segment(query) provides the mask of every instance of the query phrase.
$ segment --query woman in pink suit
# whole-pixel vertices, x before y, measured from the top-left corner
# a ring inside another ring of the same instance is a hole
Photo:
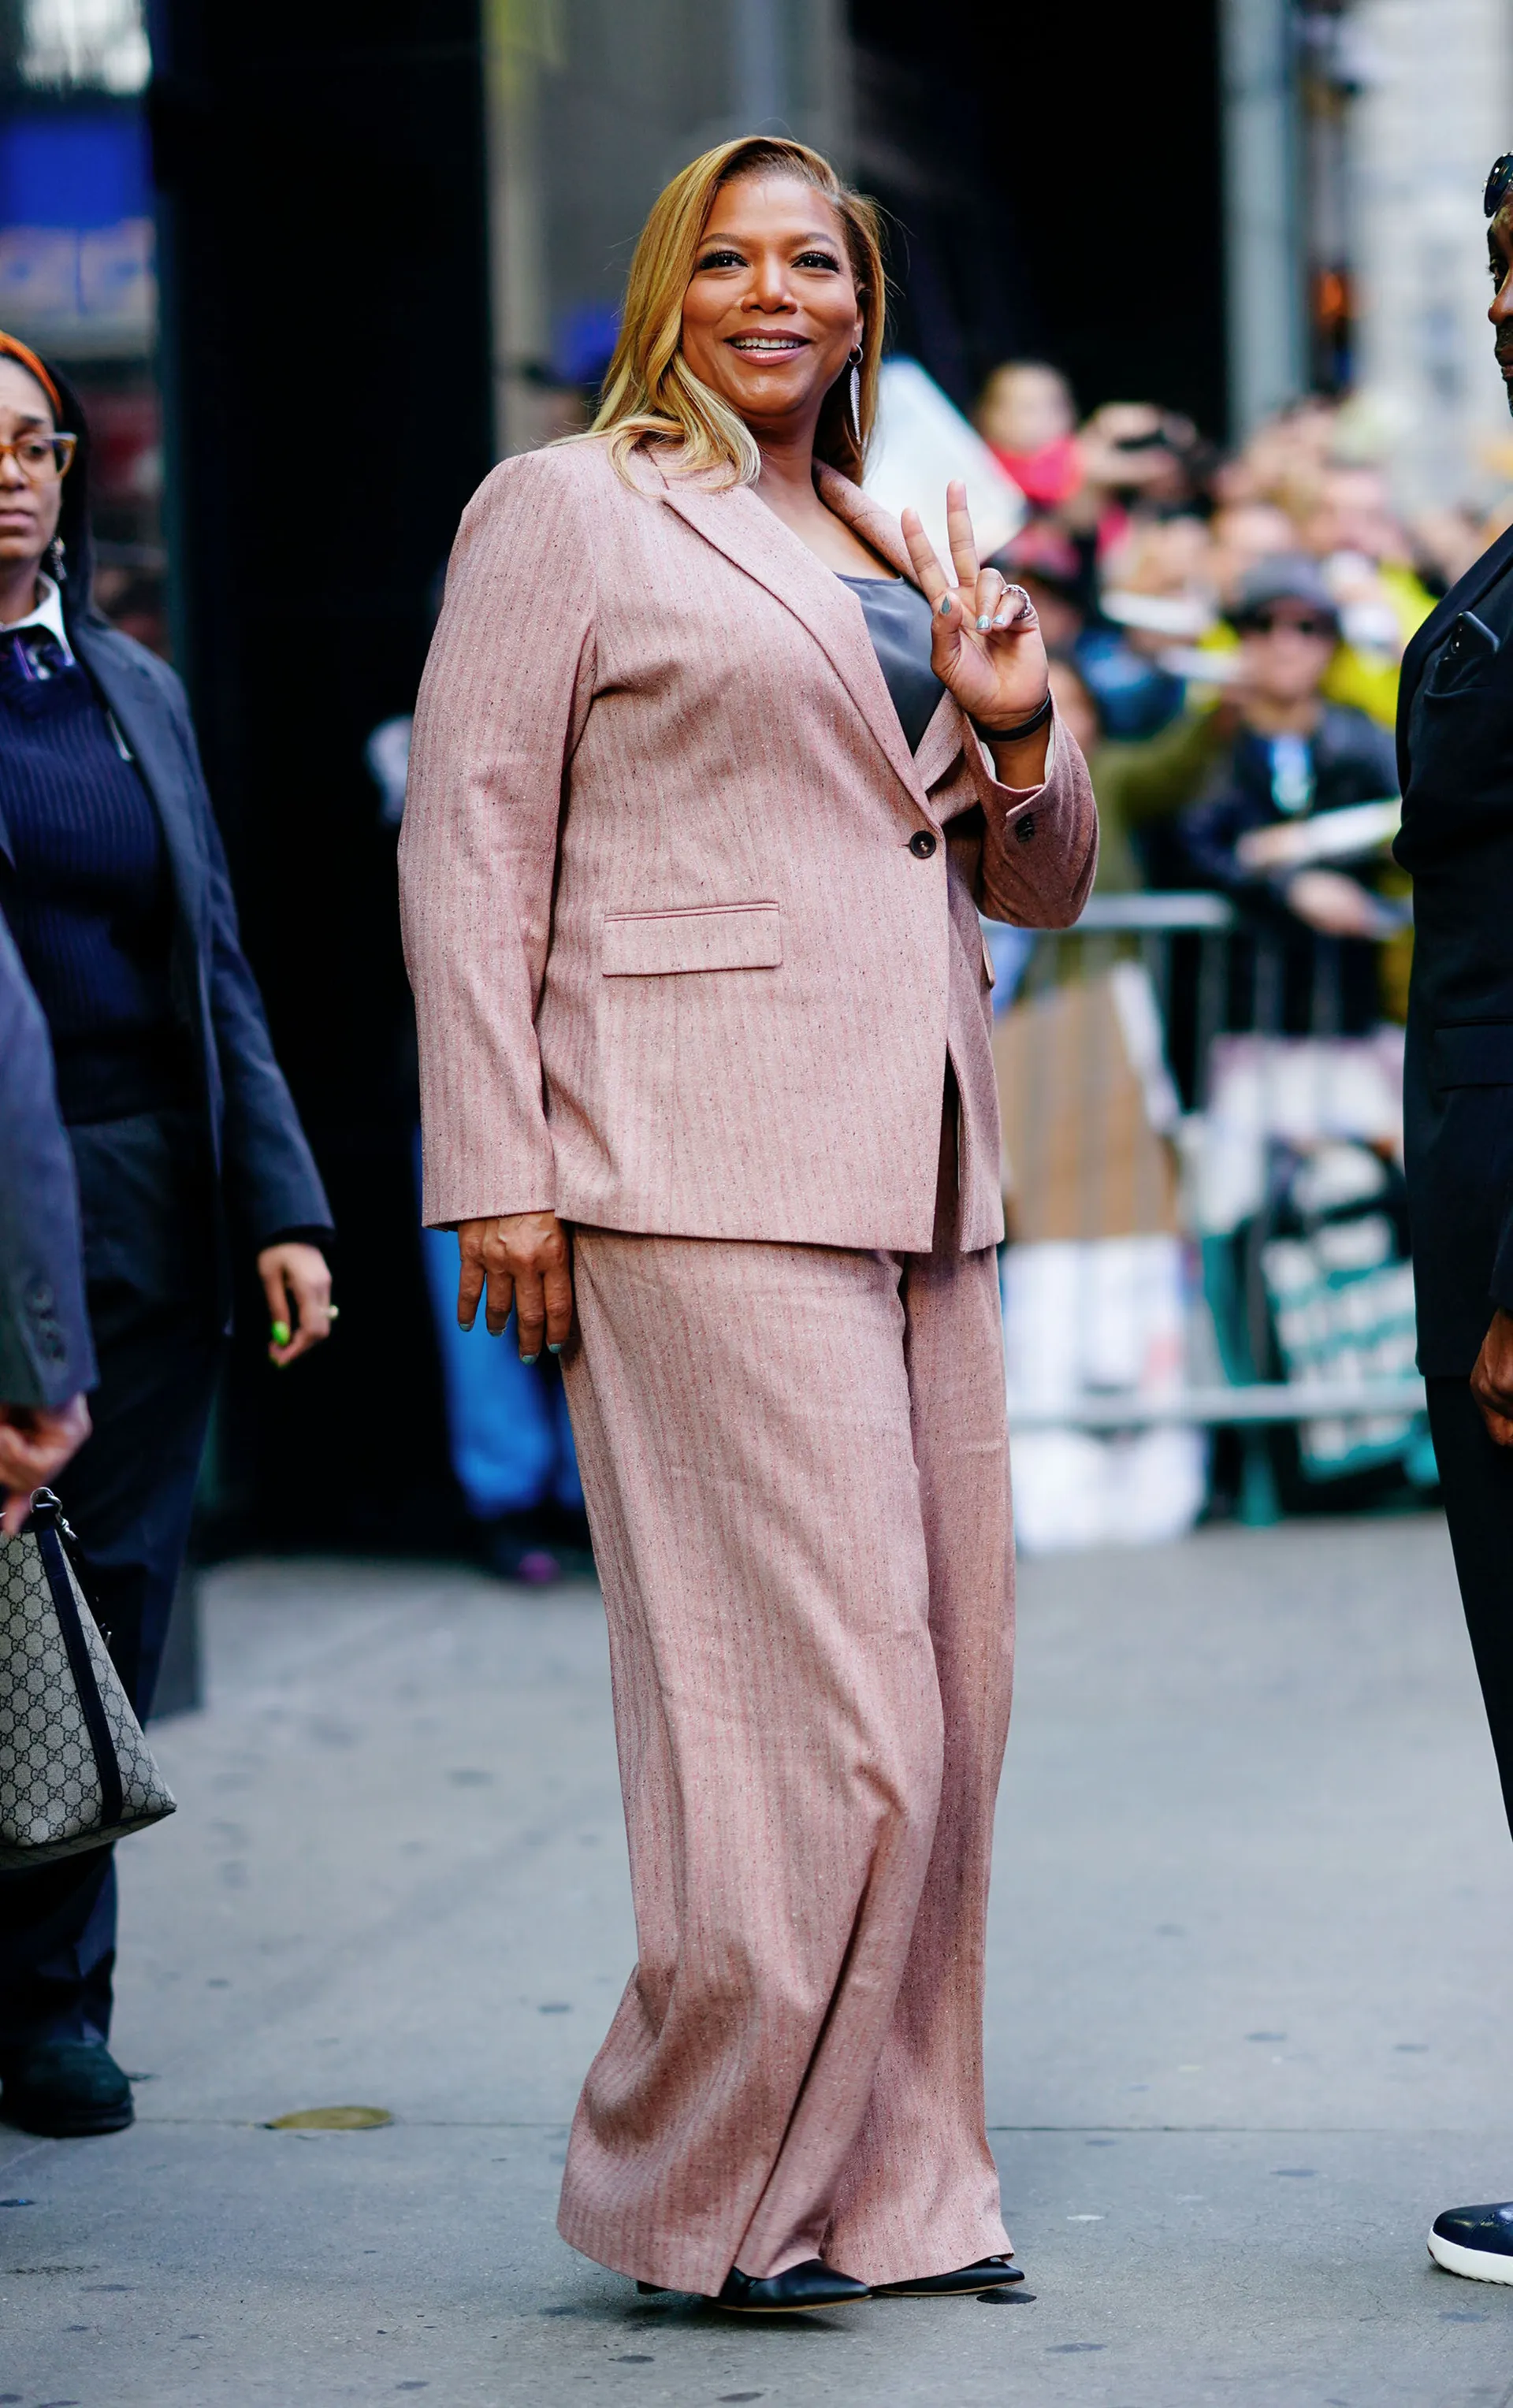
[[[990,1830],[1011,1695],[1012,1545],[995,1244],[1002,1232],[987,970],[977,914],[1055,926],[1075,919],[1093,878],[1097,824],[1083,761],[1049,705],[1045,651],[1027,599],[976,562],[963,492],[951,491],[952,574],[907,512],[901,531],[857,490],[882,348],[885,289],[873,211],[802,145],[762,137],[724,144],[679,175],[654,207],[631,266],[623,332],[592,434],[497,467],[465,513],[417,713],[401,857],[405,938],[421,1037],[427,1223],[459,1232],[459,1316],[500,1331],[514,1302],[522,1353],[560,1352],[607,1611],[640,1957],[584,2088],[567,2159],[559,2227],[571,2244],[624,2274],[748,2311],[829,2305],[881,2291],[973,2293],[1016,2279],[983,2118],[982,1988]]]

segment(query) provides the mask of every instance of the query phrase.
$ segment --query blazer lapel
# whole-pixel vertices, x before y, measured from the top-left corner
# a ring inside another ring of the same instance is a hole
[[[1405,652],[1400,675],[1396,734],[1400,786],[1405,791],[1409,779],[1408,731],[1413,704],[1424,663],[1455,617],[1463,610],[1472,610],[1491,586],[1501,577],[1513,554],[1513,531],[1511,527],[1481,556],[1442,599],[1414,635]]]
[[[872,733],[917,807],[930,817],[917,762],[910,752],[856,597],[747,487],[713,490],[662,474],[665,502],[714,548],[782,602],[823,648]],[[836,508],[827,473],[821,488],[828,503]],[[843,478],[832,480],[860,503],[861,499]]]
[[[74,645],[135,756],[161,821],[175,887],[184,920],[196,943],[206,891],[206,867],[195,831],[186,764],[167,736],[166,712],[145,667],[116,648],[108,634],[84,624],[72,632]]]
[[[849,524],[859,537],[908,581],[918,585],[899,523],[872,498],[838,472],[821,465],[818,474],[818,488],[826,505]],[[923,735],[914,757],[915,771],[927,792],[946,773],[968,739],[963,715],[953,696],[945,691]]]

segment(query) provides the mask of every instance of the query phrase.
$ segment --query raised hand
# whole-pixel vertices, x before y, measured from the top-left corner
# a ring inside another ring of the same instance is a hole
[[[956,581],[952,582],[939,562],[915,509],[902,512],[901,531],[918,583],[932,605],[932,666],[936,675],[985,733],[1016,727],[1035,714],[1048,692],[1048,664],[1038,620],[1030,597],[993,568],[980,568],[964,484],[956,480],[947,485],[947,527]]]

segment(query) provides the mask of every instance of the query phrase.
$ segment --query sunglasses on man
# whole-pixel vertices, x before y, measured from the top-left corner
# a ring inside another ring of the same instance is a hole
[[[1240,634],[1257,633],[1270,635],[1284,630],[1306,638],[1336,639],[1338,631],[1335,623],[1326,616],[1306,612],[1294,613],[1284,610],[1262,609],[1234,620],[1233,624]]]

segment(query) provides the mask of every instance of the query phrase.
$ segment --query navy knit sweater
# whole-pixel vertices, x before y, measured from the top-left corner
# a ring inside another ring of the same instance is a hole
[[[187,1039],[172,1005],[170,981],[173,910],[171,874],[157,812],[135,765],[122,754],[110,720],[83,670],[27,630],[27,638],[0,639],[0,821],[9,840],[10,864],[0,854],[0,902],[50,1028],[64,1119],[76,1123],[105,1120],[191,1100],[195,1088]]]

